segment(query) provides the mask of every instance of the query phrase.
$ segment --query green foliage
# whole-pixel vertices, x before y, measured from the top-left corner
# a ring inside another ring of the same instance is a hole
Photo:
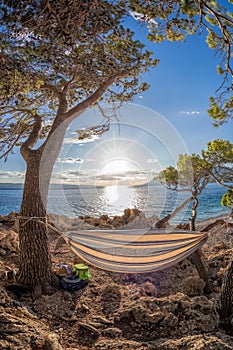
[[[212,25],[214,26],[217,25],[216,19],[214,19],[214,18],[210,16],[206,16],[205,18],[207,22],[208,22]]]
[[[142,74],[158,64],[158,60],[152,58],[152,54],[144,49],[144,45],[134,38],[134,34],[127,26],[126,17],[135,12],[139,13],[141,20],[148,26],[148,40],[158,43],[165,40],[176,41],[184,41],[188,35],[206,30],[206,39],[209,47],[215,49],[220,59],[218,73],[222,75],[223,82],[215,98],[211,97],[209,113],[217,127],[233,117],[233,108],[232,85],[230,84],[232,52],[232,36],[233,21],[231,13],[216,1],[154,1],[130,0],[126,1],[90,0],[56,0],[48,2],[42,0],[22,1],[14,1],[2,0],[0,13],[1,27],[0,35],[1,43],[0,66],[0,113],[1,123],[0,150],[7,154],[15,145],[25,141],[32,130],[35,116],[39,116],[44,123],[49,120],[53,122],[58,114],[67,112],[88,98],[109,79],[112,78],[112,82],[95,101],[120,102],[131,100],[135,95],[148,89],[149,85],[141,81]],[[49,132],[49,127],[45,127],[39,137],[46,137]],[[65,94],[65,102],[61,108],[61,93]]]
[[[159,178],[160,182],[168,188],[174,190],[183,190],[191,192],[195,196],[201,193],[201,192],[208,182],[210,177],[208,169],[209,170],[212,166],[205,160],[198,155],[194,154],[190,155],[185,154],[185,155],[180,154],[176,166],[177,168],[170,166],[163,170],[159,174]]]
[[[233,187],[233,144],[228,140],[216,139],[207,143],[207,149],[202,151],[202,156],[205,161],[211,165],[211,169],[210,171],[211,175],[217,183],[227,188],[232,189]]]
[[[219,59],[219,68],[217,68],[218,74],[222,75],[222,82],[220,86],[216,91],[216,95],[211,102],[210,107],[208,111],[211,117],[214,121],[214,125],[219,126],[233,117],[232,108],[232,84],[233,70],[232,66],[233,38],[233,16],[232,11],[228,10],[229,6],[223,6],[221,1],[184,0],[180,1],[174,1],[170,0],[164,1],[148,1],[133,0],[128,2],[131,10],[144,15],[149,29],[148,39],[153,42],[159,43],[165,40],[176,41],[185,41],[186,37],[190,35],[202,33],[206,35],[206,41],[210,49],[214,50]],[[218,109],[216,112],[216,105]]]
[[[219,75],[222,75],[224,72],[223,68],[221,66],[217,66],[217,71]]]
[[[226,193],[222,196],[221,203],[222,206],[227,206],[231,207],[231,206],[233,203],[233,190],[228,190],[227,193]]]
[[[212,31],[207,35],[206,40],[206,41],[208,45],[211,49],[216,49],[218,47],[218,43],[217,39]]]
[[[232,119],[233,111],[233,96],[229,96],[228,100],[210,97],[210,107],[208,110],[208,112],[212,119],[214,120],[213,124],[216,128],[217,127],[225,123],[230,119]]]
[[[121,2],[110,2],[106,0],[96,1],[88,1],[58,0],[47,2],[34,0],[30,2],[26,1],[12,2],[5,0],[2,4],[0,15],[1,25],[0,37],[2,45],[1,49],[0,72],[0,112],[1,124],[0,149],[5,155],[12,150],[14,145],[24,142],[32,131],[35,117],[39,118],[46,126],[40,130],[39,138],[47,136],[56,117],[71,110],[96,92],[109,78],[112,82],[105,88],[95,102],[102,100],[109,102],[122,102],[130,100],[137,94],[148,89],[149,85],[141,81],[140,76],[150,68],[157,65],[159,61],[152,58],[152,54],[144,49],[144,45],[139,41],[134,39],[134,33],[128,28],[123,25],[126,8]]]
[[[180,155],[177,164],[177,168],[180,175],[180,179],[181,183],[182,184],[186,186],[190,186],[194,188],[202,187],[202,183],[205,183],[207,179],[208,180],[209,180],[209,176],[208,169],[210,168],[210,164],[198,155],[194,154],[190,155]]]
[[[168,166],[166,169],[162,170],[159,174],[159,180],[162,184],[169,185],[169,187],[176,189],[178,185],[178,181],[179,177],[177,169],[176,169],[172,166]]]
[[[170,166],[163,170],[159,174],[159,180],[164,186],[170,190],[190,192],[191,194],[190,200],[193,201],[192,208],[192,213],[190,219],[190,229],[195,231],[195,222],[197,213],[198,201],[198,196],[203,190],[206,186],[210,180],[210,176],[209,169],[212,167],[209,163],[198,155],[194,154],[190,155],[184,154],[185,155],[180,154],[175,168]]]
[[[204,159],[208,162],[212,164],[212,166],[223,166],[226,164],[233,164],[233,144],[228,140],[216,139],[207,143],[207,149],[202,151],[202,155]]]

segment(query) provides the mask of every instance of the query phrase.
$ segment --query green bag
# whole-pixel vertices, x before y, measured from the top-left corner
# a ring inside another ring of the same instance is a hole
[[[89,267],[86,265],[81,263],[79,264],[75,264],[74,267],[75,276],[80,278],[82,280],[88,280],[90,278],[90,274]]]

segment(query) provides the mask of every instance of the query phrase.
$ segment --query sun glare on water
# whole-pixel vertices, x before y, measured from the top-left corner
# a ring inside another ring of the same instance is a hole
[[[116,202],[119,198],[119,193],[118,186],[106,186],[104,190],[104,194],[105,198],[108,203],[112,203]]]
[[[115,158],[110,160],[106,163],[105,163],[101,169],[101,173],[108,177],[112,179],[111,184],[107,186],[105,186],[104,191],[104,197],[106,204],[113,205],[117,207],[125,206],[129,205],[130,198],[132,190],[127,186],[131,186],[130,182],[128,178],[128,172],[137,170],[134,164],[131,164],[130,160],[124,159],[119,159]]]
[[[131,206],[131,197],[133,189],[125,186],[108,186],[104,188],[104,195],[106,203],[107,204],[113,205],[114,207],[121,208],[126,208],[130,206]]]
[[[109,185],[105,186],[103,196],[104,194],[104,200],[107,205],[109,205],[120,208],[124,208],[128,207],[133,204],[131,202],[132,198],[131,198],[133,190],[130,186],[134,184],[132,183],[134,182],[129,174],[131,172],[133,173],[139,169],[129,160],[127,159],[112,159],[105,163],[100,172],[105,175],[107,178],[112,179]]]

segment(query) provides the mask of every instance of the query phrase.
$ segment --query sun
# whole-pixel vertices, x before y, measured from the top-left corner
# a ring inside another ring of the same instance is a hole
[[[151,181],[153,177],[153,175],[147,171],[145,162],[141,155],[141,151],[136,147],[135,150],[135,143],[127,139],[123,140],[114,138],[115,139],[102,142],[95,147],[88,153],[88,157],[92,159],[93,161],[92,165],[88,165],[88,171],[86,171],[88,177],[88,181],[97,186],[101,187],[116,186],[129,187],[143,185]],[[116,188],[111,188],[111,197],[109,192],[107,196],[116,199],[118,195]]]
[[[113,159],[111,160],[110,160],[102,167],[101,172],[105,174],[117,174],[127,172],[133,169],[132,165],[128,160],[122,159]]]

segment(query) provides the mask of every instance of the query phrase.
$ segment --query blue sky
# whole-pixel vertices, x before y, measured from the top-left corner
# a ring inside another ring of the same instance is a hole
[[[153,50],[155,56],[160,59],[159,65],[151,72],[145,76],[147,80],[151,85],[151,89],[144,93],[142,98],[137,99],[141,105],[151,108],[157,111],[170,121],[182,136],[190,152],[194,152],[199,153],[209,140],[216,138],[225,138],[233,141],[232,122],[215,129],[212,125],[212,121],[207,112],[210,96],[214,96],[216,89],[221,85],[221,78],[217,73],[216,67],[219,63],[218,59],[214,54],[214,50],[209,49],[204,36],[189,36],[185,43],[180,43],[166,42],[155,45],[152,43],[147,43],[148,49]]]
[[[143,79],[151,84],[150,89],[134,99],[135,105],[129,105],[122,110],[120,118],[122,124],[120,134],[116,125],[102,138],[83,143],[76,143],[73,132],[76,128],[84,126],[99,117],[97,112],[88,112],[70,128],[56,166],[53,182],[62,179],[71,183],[86,181],[90,183],[97,177],[100,184],[109,185],[108,178],[114,175],[114,181],[128,174],[127,182],[137,184],[149,181],[153,175],[167,165],[175,163],[178,153],[198,153],[205,147],[207,142],[216,138],[228,139],[233,143],[232,122],[217,128],[212,127],[212,121],[207,112],[209,96],[214,95],[221,82],[216,70],[218,60],[214,55],[214,51],[209,49],[203,36],[197,36],[189,37],[185,43],[176,43],[166,42],[158,44],[150,43],[145,39],[146,30],[141,27],[136,36],[145,43],[147,49],[154,52],[154,57],[160,59],[159,65],[148,73],[144,75]],[[25,169],[25,165],[17,149],[5,164],[2,160],[0,166],[0,182],[22,182]],[[129,22],[135,30],[137,24],[133,19]],[[166,135],[166,125],[168,130]]]

